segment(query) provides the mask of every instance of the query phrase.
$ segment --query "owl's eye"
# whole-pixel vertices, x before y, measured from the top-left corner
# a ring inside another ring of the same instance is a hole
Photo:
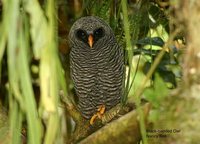
[[[94,37],[95,41],[96,41],[104,36],[105,33],[103,28],[99,28],[95,30],[94,33]]]
[[[76,34],[77,38],[78,38],[82,41],[87,42],[87,36],[88,38],[86,31],[82,30],[83,29],[78,29],[76,32]]]

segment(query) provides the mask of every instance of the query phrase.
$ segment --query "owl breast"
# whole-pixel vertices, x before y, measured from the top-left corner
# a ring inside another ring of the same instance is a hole
[[[118,45],[111,45],[110,48],[106,48],[101,47],[103,50],[93,50],[85,52],[82,52],[76,49],[75,48],[71,50],[70,57],[71,76],[74,83],[75,90],[78,97],[78,108],[82,115],[87,119],[91,118],[93,114],[97,112],[98,107],[101,105],[105,105],[107,111],[118,103],[119,103],[122,95],[123,71],[123,55],[122,51]]]

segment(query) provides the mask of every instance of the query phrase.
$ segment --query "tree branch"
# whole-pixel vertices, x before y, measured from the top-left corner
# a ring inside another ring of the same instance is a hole
[[[108,124],[103,127],[80,142],[80,144],[89,144],[87,143],[93,144],[97,144],[95,143],[102,144],[108,143],[111,144],[115,144],[130,143],[135,144],[139,142],[141,138],[140,130],[139,126],[138,115],[136,111],[137,110],[132,110],[132,111],[123,116],[116,120],[115,120]],[[146,121],[150,109],[150,105],[151,104],[147,103],[142,106],[145,118]]]

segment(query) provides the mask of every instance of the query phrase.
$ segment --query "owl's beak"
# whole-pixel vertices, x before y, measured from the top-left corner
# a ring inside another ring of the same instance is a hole
[[[91,49],[93,47],[94,39],[93,35],[91,33],[88,37],[88,43]]]

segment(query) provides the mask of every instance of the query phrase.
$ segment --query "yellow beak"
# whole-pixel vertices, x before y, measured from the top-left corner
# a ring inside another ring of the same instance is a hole
[[[88,38],[88,43],[91,49],[93,47],[94,39],[92,34],[90,34]]]

